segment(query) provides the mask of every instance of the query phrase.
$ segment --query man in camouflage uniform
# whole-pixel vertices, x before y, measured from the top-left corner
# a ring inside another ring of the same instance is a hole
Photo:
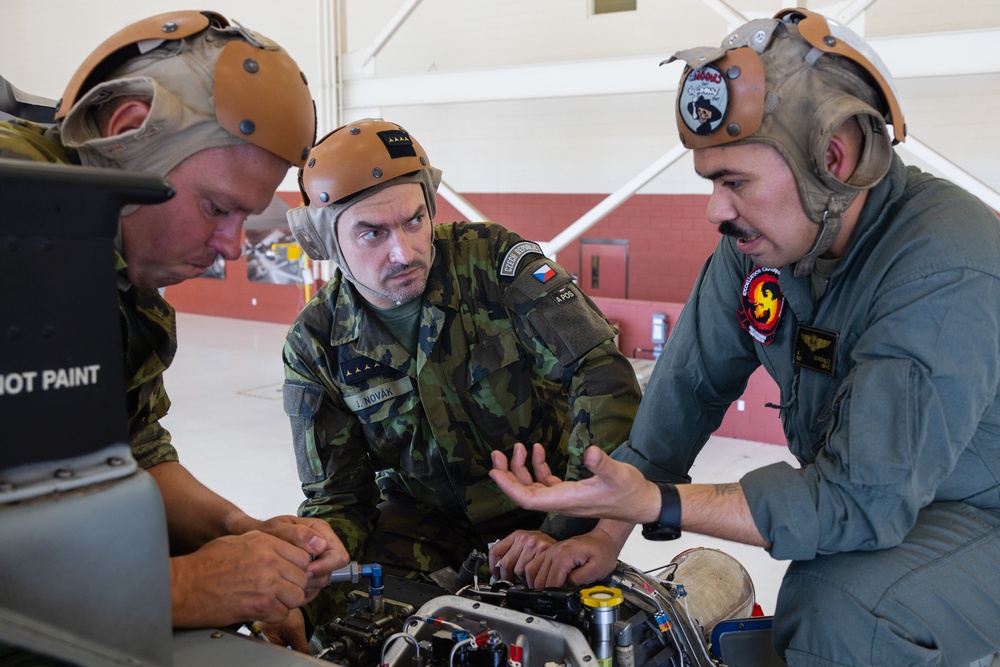
[[[472,550],[486,551],[490,543],[502,538],[508,574],[531,575],[517,566],[556,540],[587,530],[588,522],[523,511],[506,499],[488,477],[490,450],[512,451],[515,442],[543,443],[555,472],[570,480],[580,478],[582,450],[593,443],[609,451],[627,438],[640,396],[634,370],[614,345],[615,329],[561,267],[545,258],[539,246],[492,222],[432,225],[439,174],[417,142],[398,125],[380,120],[364,120],[333,131],[314,148],[300,178],[307,205],[288,211],[290,227],[311,258],[335,260],[340,270],[304,309],[289,332],[285,348],[285,406],[291,420],[305,500],[299,514],[327,519],[356,559],[380,564],[386,573],[413,578],[451,566],[457,570]],[[329,622],[329,612],[317,600],[314,621]],[[331,590],[326,604],[333,605],[342,591]]]
[[[164,176],[175,187],[175,196],[163,205],[127,207],[123,210],[115,260],[119,275],[119,305],[123,332],[130,444],[135,460],[155,478],[164,500],[172,553],[170,568],[174,626],[181,627],[213,626],[261,620],[277,623],[298,619],[297,634],[283,633],[281,641],[308,650],[297,608],[312,597],[334,569],[349,562],[343,546],[324,522],[286,515],[259,522],[200,484],[179,462],[169,434],[160,423],[170,405],[161,376],[173,359],[177,344],[174,311],[157,289],[201,275],[220,256],[233,260],[241,255],[241,228],[247,215],[265,209],[291,164],[302,165],[315,136],[315,120],[310,92],[296,64],[280,46],[211,12],[183,11],[155,16],[128,26],[102,43],[73,76],[51,126],[16,120],[0,123],[0,157],[148,172]]]

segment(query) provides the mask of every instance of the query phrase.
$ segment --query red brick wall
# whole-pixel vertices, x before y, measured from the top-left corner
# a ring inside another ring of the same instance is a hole
[[[625,239],[629,241],[628,298],[672,302],[685,302],[699,269],[718,241],[719,235],[715,227],[707,222],[704,214],[708,199],[706,195],[639,195],[631,198],[583,234],[583,238],[602,239]],[[533,241],[549,241],[605,198],[599,195],[525,194],[473,194],[462,195],[489,219],[502,224]],[[574,242],[557,253],[557,261],[570,272],[579,273],[580,243]],[[438,197],[437,221],[443,222],[463,218],[449,203]]]

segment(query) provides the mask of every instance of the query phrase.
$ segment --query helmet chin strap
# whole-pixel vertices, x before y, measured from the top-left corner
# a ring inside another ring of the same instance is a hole
[[[819,223],[819,230],[812,246],[808,252],[796,262],[794,272],[795,277],[803,277],[811,274],[815,265],[815,260],[828,250],[833,243],[841,229],[844,211],[848,208],[856,193],[852,193],[849,195],[831,194],[828,200],[827,206]]]

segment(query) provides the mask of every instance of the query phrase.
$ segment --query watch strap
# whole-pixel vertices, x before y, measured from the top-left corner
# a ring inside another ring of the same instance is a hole
[[[654,482],[659,489],[661,498],[661,505],[659,521],[643,524],[642,531],[642,536],[646,539],[657,541],[664,541],[678,538],[681,534],[681,506],[679,492],[674,484],[667,482]]]

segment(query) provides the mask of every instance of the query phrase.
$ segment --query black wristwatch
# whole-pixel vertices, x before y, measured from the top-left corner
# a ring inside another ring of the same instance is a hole
[[[643,524],[642,531],[643,538],[654,541],[664,541],[676,539],[681,536],[681,510],[680,497],[675,485],[667,482],[654,482],[660,490],[661,500],[661,505],[659,521]]]

